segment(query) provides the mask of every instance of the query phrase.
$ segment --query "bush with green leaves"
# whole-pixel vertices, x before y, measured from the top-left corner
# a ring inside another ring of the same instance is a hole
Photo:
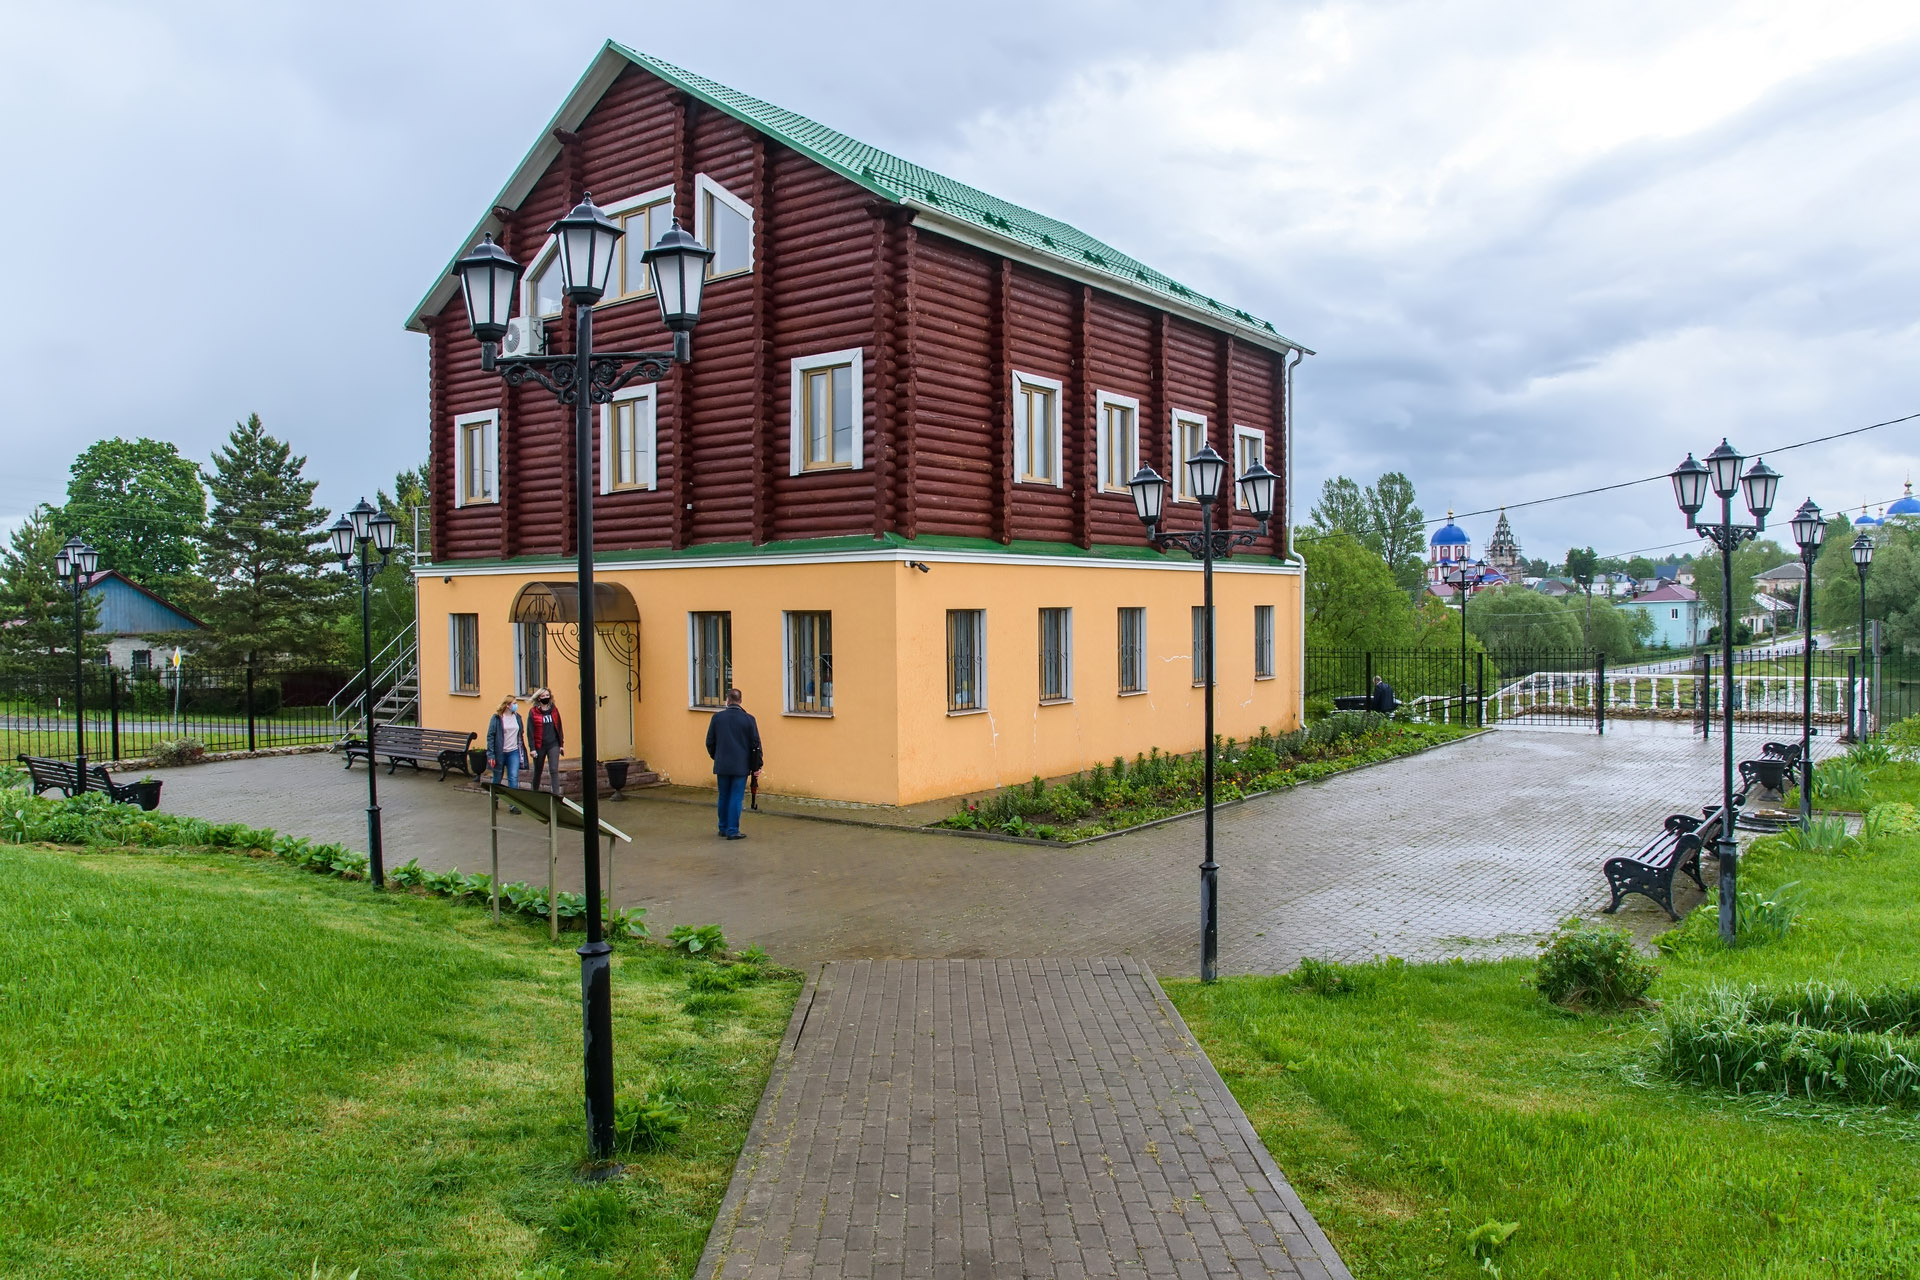
[[[1350,964],[1303,957],[1296,968],[1289,976],[1293,985],[1300,989],[1326,996],[1360,995],[1371,994],[1382,986],[1403,976],[1406,962],[1398,957],[1382,957],[1363,962]]]
[[[1647,1005],[1644,995],[1659,971],[1638,954],[1629,931],[1586,923],[1576,918],[1568,920],[1549,938],[1539,943],[1543,953],[1537,962],[1533,983],[1543,996],[1556,1005],[1577,1011],[1608,1012]]]
[[[1920,716],[1912,716],[1886,727],[1881,736],[1881,740],[1894,758],[1910,763],[1920,763]]]
[[[204,743],[195,738],[184,737],[179,739],[162,741],[155,749],[152,757],[155,767],[178,767],[196,764],[203,760],[207,753]]]
[[[1815,765],[1813,795],[1816,803],[1823,807],[1857,808],[1865,799],[1867,787],[1867,775],[1858,763],[1846,758],[1836,758]]]
[[[1867,813],[1861,836],[1866,842],[1897,836],[1920,834],[1920,810],[1912,803],[1896,801],[1876,805]]]
[[[717,958],[725,954],[726,940],[720,926],[716,924],[676,926],[668,935],[669,945],[690,955],[703,955],[709,958]]]
[[[1784,850],[1796,854],[1814,854],[1828,856],[1847,856],[1860,852],[1860,841],[1848,832],[1846,819],[1836,816],[1813,816],[1805,827],[1790,826],[1776,837]]]
[[[664,1146],[686,1125],[686,1113],[678,1102],[655,1089],[637,1091],[623,1090],[616,1094],[614,1113],[617,1146],[623,1151],[652,1151]]]

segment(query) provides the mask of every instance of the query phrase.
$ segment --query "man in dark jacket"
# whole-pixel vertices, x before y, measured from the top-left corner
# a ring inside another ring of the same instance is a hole
[[[728,689],[726,707],[712,717],[706,736],[706,748],[712,760],[718,787],[718,834],[729,839],[744,838],[739,826],[747,777],[762,767],[762,745],[755,718],[743,710],[741,690]]]
[[[1374,686],[1371,692],[1371,709],[1382,714],[1391,714],[1399,707],[1399,702],[1390,684],[1382,677],[1376,676]]]

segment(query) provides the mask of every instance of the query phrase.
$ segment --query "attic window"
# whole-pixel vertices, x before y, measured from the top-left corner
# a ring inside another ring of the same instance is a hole
[[[696,211],[695,237],[715,253],[708,267],[708,278],[713,279],[747,273],[752,270],[753,252],[754,210],[705,174],[697,174],[695,179]]]

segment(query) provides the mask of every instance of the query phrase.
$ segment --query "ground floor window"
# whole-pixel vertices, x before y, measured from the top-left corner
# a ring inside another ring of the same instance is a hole
[[[1071,699],[1071,610],[1064,608],[1046,608],[1039,611],[1039,697],[1042,702],[1063,702]]]
[[[727,612],[695,612],[690,615],[691,704],[696,707],[720,708],[725,705],[726,694],[731,685],[731,615]]]
[[[148,673],[152,667],[152,651],[146,649],[132,650],[130,657],[131,669],[136,675]]]
[[[1256,680],[1272,678],[1275,673],[1274,642],[1274,605],[1257,605],[1254,609],[1254,672]]]
[[[478,649],[479,645],[478,614],[449,614],[450,684],[452,693],[478,694],[480,686]]]
[[[1205,606],[1193,606],[1191,611],[1192,621],[1192,683],[1196,686],[1203,686],[1206,681],[1208,651],[1212,642],[1212,621]],[[1217,669],[1213,674],[1217,685]]]
[[[1124,694],[1145,692],[1146,644],[1145,609],[1140,607],[1123,607],[1118,610],[1119,692]]]
[[[796,714],[830,714],[833,707],[833,667],[831,614],[827,612],[788,612],[786,616],[787,674],[787,711]]]
[[[949,710],[957,712],[983,710],[986,705],[985,633],[985,612],[981,610],[950,610],[947,614],[947,676]]]
[[[545,622],[524,622],[517,624],[517,689],[526,693],[548,686],[548,676]]]

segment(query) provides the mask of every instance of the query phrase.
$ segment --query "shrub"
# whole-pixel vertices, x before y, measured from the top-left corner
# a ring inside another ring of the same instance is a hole
[[[1920,812],[1913,803],[1902,802],[1888,802],[1874,806],[1868,813],[1863,826],[1863,839],[1873,840],[1894,836],[1920,834]]]
[[[1782,849],[1795,854],[1848,855],[1859,852],[1860,842],[1848,833],[1845,818],[1829,817],[1813,817],[1805,829],[1797,826],[1787,828],[1778,837]]]
[[[635,1092],[623,1090],[616,1095],[614,1113],[617,1145],[623,1150],[634,1151],[656,1150],[665,1145],[684,1127],[686,1120],[685,1112],[673,1101],[652,1090]]]
[[[725,953],[726,941],[719,924],[708,924],[703,926],[683,925],[675,927],[669,934],[669,943],[673,948],[685,951],[690,955],[704,955],[714,959]]]
[[[1902,720],[1886,728],[1880,736],[1893,757],[1906,762],[1920,762],[1920,716],[1913,716]]]
[[[1830,760],[1816,766],[1814,773],[1814,799],[1822,805],[1837,805],[1856,806],[1865,799],[1867,783],[1866,774],[1857,763],[1843,758]]]
[[[1892,752],[1885,742],[1863,739],[1852,744],[1846,753],[1846,758],[1863,768],[1876,768],[1892,762]]]
[[[1603,1012],[1647,1005],[1644,995],[1659,971],[1637,954],[1627,930],[1587,924],[1577,919],[1567,920],[1556,933],[1540,944],[1543,954],[1537,963],[1533,984],[1550,1002],[1568,1009]]]
[[[196,764],[202,761],[207,753],[204,743],[197,739],[184,737],[179,739],[162,741],[154,751],[153,760],[157,767],[177,767]]]
[[[757,982],[761,976],[759,966],[750,964],[734,964],[722,966],[703,966],[694,970],[687,975],[687,988],[696,993],[715,993],[732,992]]]

